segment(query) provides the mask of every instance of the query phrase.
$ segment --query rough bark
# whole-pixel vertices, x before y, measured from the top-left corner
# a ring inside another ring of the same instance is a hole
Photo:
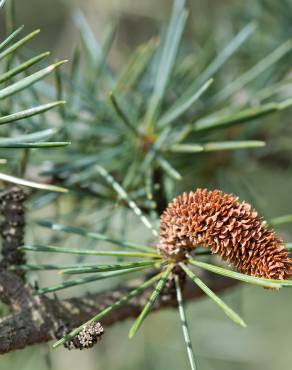
[[[1,267],[8,268],[14,265],[25,264],[25,254],[17,248],[23,244],[24,240],[25,216],[24,202],[26,198],[24,191],[16,186],[14,186],[5,190],[0,193],[0,211],[3,219],[0,226],[0,231],[2,239],[2,256]],[[16,273],[24,279],[25,272],[20,270]]]

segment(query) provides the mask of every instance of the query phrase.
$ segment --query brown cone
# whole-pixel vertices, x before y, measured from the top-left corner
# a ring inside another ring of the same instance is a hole
[[[183,259],[186,254],[199,246],[205,246],[211,249],[212,254],[220,254],[223,259],[232,264],[239,271],[246,274],[260,277],[278,279],[288,279],[292,274],[292,260],[285,249],[282,241],[276,237],[274,231],[268,229],[263,221],[247,202],[238,202],[238,197],[231,194],[226,194],[218,190],[210,191],[206,189],[198,189],[194,192],[184,193],[173,200],[161,216],[159,249],[164,255],[177,259]]]

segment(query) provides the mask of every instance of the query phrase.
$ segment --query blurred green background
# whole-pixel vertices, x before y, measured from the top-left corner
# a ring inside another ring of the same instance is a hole
[[[292,327],[291,314],[292,304],[291,293],[288,289],[278,292],[270,291],[255,287],[243,286],[226,294],[225,298],[243,317],[248,324],[247,329],[241,329],[231,322],[207,299],[195,302],[188,303],[187,308],[194,348],[197,355],[200,370],[287,370],[292,368]],[[65,1],[57,0],[16,0],[17,24],[24,24],[27,32],[38,27],[42,30],[41,36],[29,45],[35,51],[52,50],[52,59],[65,58],[70,59],[73,48],[79,37],[72,18],[77,10],[81,9],[95,32],[97,39],[101,39],[106,28],[112,23],[118,24],[114,46],[109,56],[109,63],[115,69],[122,65],[133,48],[159,32],[161,24],[168,19],[172,2],[168,0],[69,0]],[[175,310],[159,312],[147,319],[143,328],[133,340],[128,340],[127,333],[130,322],[124,322],[107,329],[103,341],[90,351],[68,351],[63,348],[51,352],[50,344],[37,346],[3,356],[0,361],[0,370],[41,370],[45,369],[62,370],[68,368],[72,370],[129,370],[133,369],[148,370],[172,370],[189,368],[179,322],[178,314]],[[189,2],[192,20],[188,25],[186,37],[193,43],[202,35],[219,40],[231,27],[236,29],[254,19],[260,24],[256,37],[263,43],[263,48],[257,51],[258,55],[254,55],[255,60],[265,54],[265,43],[268,50],[291,35],[292,14],[290,1],[256,1],[237,0],[215,1],[194,0]],[[251,161],[249,166],[242,168],[222,168],[219,172],[226,190],[230,190],[246,197],[246,193],[242,189],[247,183],[251,202],[255,197],[263,213],[270,218],[292,212],[292,192],[291,151],[287,150],[280,156]],[[274,18],[273,7],[275,3],[287,4],[287,11]],[[273,128],[275,137],[281,133],[281,116],[269,123]],[[287,225],[282,231],[282,235],[288,241],[292,240],[291,226]],[[45,275],[40,280],[47,285],[53,280],[51,276]],[[142,229],[138,228],[131,233],[134,241],[138,236]],[[193,174],[189,174],[187,184],[191,183]],[[38,231],[30,230],[31,236]],[[0,27],[4,30],[2,17]],[[243,53],[241,57],[249,59]],[[70,290],[66,295],[74,294]],[[286,120],[286,124],[292,123]]]

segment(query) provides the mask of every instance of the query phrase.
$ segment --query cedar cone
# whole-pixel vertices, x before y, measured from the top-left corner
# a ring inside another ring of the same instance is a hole
[[[175,198],[168,206],[161,216],[159,250],[167,257],[177,260],[184,260],[190,252],[199,246],[204,246],[211,249],[212,254],[220,254],[223,259],[229,263],[233,264],[236,269],[242,273],[258,277],[278,279],[286,279],[292,276],[292,261],[284,247],[283,241],[277,238],[273,230],[269,230],[263,220],[253,208],[247,202],[239,202],[237,197],[231,194],[226,194],[219,190],[209,191],[205,189],[198,189],[194,192],[185,193]]]

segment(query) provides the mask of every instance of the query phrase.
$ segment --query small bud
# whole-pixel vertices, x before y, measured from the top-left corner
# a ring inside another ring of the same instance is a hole
[[[96,322],[98,323],[92,322],[94,323],[89,324],[82,329],[75,337],[68,341],[64,343],[64,347],[69,350],[76,349],[80,349],[80,350],[92,348],[97,342],[101,340],[104,330],[100,322]],[[56,339],[60,339],[67,334],[68,334],[69,330],[67,325],[63,324],[63,325],[59,327],[57,332],[55,333]]]
[[[86,349],[92,348],[101,338],[104,332],[104,330],[102,326],[99,322],[95,323],[92,323],[88,325],[78,334],[77,338],[79,342],[81,347],[83,347],[79,349],[87,348]]]

